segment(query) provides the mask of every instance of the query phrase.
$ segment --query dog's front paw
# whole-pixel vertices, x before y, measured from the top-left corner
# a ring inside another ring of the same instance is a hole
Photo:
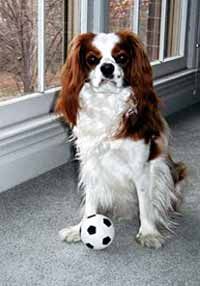
[[[78,225],[74,225],[76,226],[70,226],[72,227],[65,228],[59,231],[59,235],[61,240],[63,241],[70,242],[76,242],[80,241],[80,226]]]
[[[156,233],[143,234],[139,232],[136,237],[136,241],[144,247],[147,247],[156,249],[161,248],[164,243],[164,239],[162,235],[160,234],[156,232]]]

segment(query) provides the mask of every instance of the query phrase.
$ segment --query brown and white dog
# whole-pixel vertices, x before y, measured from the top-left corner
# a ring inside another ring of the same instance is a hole
[[[84,202],[84,216],[88,216],[101,211],[112,211],[112,215],[131,219],[139,211],[140,226],[136,239],[143,246],[158,248],[163,244],[165,237],[161,229],[172,230],[171,214],[177,210],[182,198],[180,187],[185,177],[185,166],[181,163],[174,163],[169,155],[168,146],[168,138],[169,134],[167,125],[160,113],[158,107],[159,100],[155,93],[152,82],[152,71],[149,61],[142,44],[135,34],[127,31],[117,33],[101,34],[86,33],[78,36],[71,42],[68,53],[67,60],[62,73],[62,90],[56,106],[57,112],[62,113],[67,121],[73,128],[73,132],[77,149],[77,157],[80,161],[80,184],[83,188],[85,197]],[[71,241],[80,241],[80,222],[79,224],[60,230],[60,236],[62,240]]]

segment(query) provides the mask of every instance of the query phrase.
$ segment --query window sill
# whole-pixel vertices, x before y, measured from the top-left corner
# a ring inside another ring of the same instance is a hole
[[[53,88],[48,90],[43,93],[36,93],[20,96],[22,97],[17,97],[9,100],[0,102],[0,128],[3,128],[7,126],[11,126],[18,123],[50,113],[53,109],[55,99],[55,95],[60,91],[60,87],[56,87],[58,88]]]

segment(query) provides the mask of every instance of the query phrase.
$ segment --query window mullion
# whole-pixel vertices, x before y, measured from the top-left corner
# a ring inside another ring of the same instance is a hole
[[[181,11],[182,15],[181,16],[181,27],[180,44],[180,55],[183,56],[184,56],[185,48],[185,40],[186,30],[187,14],[188,0],[184,0],[180,3],[182,4]]]
[[[80,16],[81,20],[80,27],[81,33],[86,33],[88,29],[88,0],[81,0],[80,3],[81,1],[80,5],[81,4],[80,8],[81,10],[81,18]]]
[[[38,91],[40,92],[44,92],[45,86],[45,6],[44,1],[46,0],[39,0],[37,1],[38,11],[38,19],[37,32],[37,36],[38,42],[37,40],[38,50],[38,54],[37,52],[38,60]]]
[[[167,10],[166,8],[167,2],[166,0],[162,0],[161,12],[161,16],[160,33],[160,42],[159,55],[159,59],[162,63],[164,60],[164,56],[165,42],[165,38],[166,22],[166,10]]]
[[[138,34],[139,28],[139,12],[140,4],[140,0],[136,0],[134,1],[133,14],[133,31],[137,34]]]
[[[103,15],[102,15],[104,11],[103,8],[105,8],[105,1],[100,0],[96,0],[95,3],[94,11],[94,15],[93,26],[94,24],[93,32],[98,33],[98,32],[102,32],[104,29],[103,25],[104,23],[103,19]]]

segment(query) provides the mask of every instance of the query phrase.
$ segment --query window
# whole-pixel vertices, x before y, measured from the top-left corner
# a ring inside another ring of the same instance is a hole
[[[59,85],[59,72],[64,59],[64,40],[63,36],[64,18],[64,0],[46,0],[45,3],[45,17],[44,15],[45,21],[45,56],[45,87],[51,87]]]
[[[163,62],[165,58],[168,58],[178,56],[183,56],[184,46],[184,38],[181,39],[185,33],[187,0],[110,0],[108,3],[108,12],[106,16],[106,24],[104,29],[110,32],[114,32],[123,29],[130,29],[139,35],[145,46],[150,60]]]
[[[0,0],[0,100],[2,100],[10,98],[35,91],[37,87],[36,79],[37,75],[37,24],[36,20],[37,10],[37,4],[35,0],[28,0],[30,1],[23,0],[19,1],[13,0]]]
[[[69,1],[57,0],[46,0],[45,3],[45,57],[46,61],[45,70],[45,86],[46,88],[58,86],[60,84],[59,80],[60,76],[60,71],[66,55],[67,46],[75,34],[79,33],[80,31],[79,15],[80,9],[79,1],[67,0]]]
[[[147,50],[149,57],[151,61],[154,61],[159,59],[160,42],[160,30],[161,24],[160,26],[161,18],[161,0],[148,1],[146,0],[141,0],[139,6],[139,22],[138,33],[144,44]]]
[[[164,54],[166,59],[167,58],[177,56],[181,56],[181,28],[183,23],[182,22],[182,15],[183,9],[182,4],[183,6],[183,1],[181,0],[169,0],[168,2],[167,0],[166,11],[166,32],[165,30],[166,36],[166,42]]]
[[[5,100],[36,92],[44,93],[47,89],[61,85],[59,79],[61,67],[64,61],[66,50],[65,38],[68,43],[76,33],[80,32],[79,15],[80,12],[79,1],[49,0],[0,0],[0,102]]]
[[[117,31],[123,29],[128,29],[132,30],[139,35],[143,42],[153,66],[157,77],[182,69],[186,67],[185,50],[185,41],[188,0],[22,0],[18,1],[14,0],[0,0],[0,102],[14,97],[20,97],[25,94],[36,93],[45,94],[48,90],[59,86],[60,70],[66,55],[67,45],[74,35],[80,32],[92,31],[97,32],[103,31],[108,32]]]

